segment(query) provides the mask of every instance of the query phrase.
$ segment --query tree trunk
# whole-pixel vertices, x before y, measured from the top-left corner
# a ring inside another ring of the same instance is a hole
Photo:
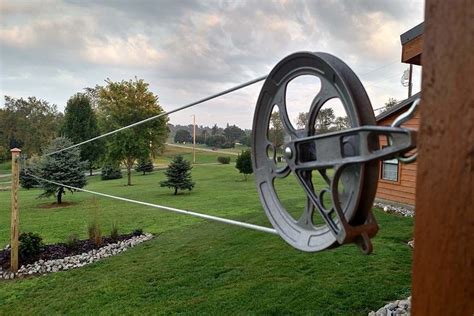
[[[177,195],[178,189],[178,187],[175,187],[174,195]]]
[[[90,171],[90,176],[94,175],[93,174],[93,169],[91,164],[89,171]]]
[[[61,204],[62,202],[62,195],[64,191],[64,189],[65,188],[61,187],[60,188],[57,195],[57,204]]]
[[[130,186],[132,185],[131,178],[131,167],[127,165],[127,185]]]

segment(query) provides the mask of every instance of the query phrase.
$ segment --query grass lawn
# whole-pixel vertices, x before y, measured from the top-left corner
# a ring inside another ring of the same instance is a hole
[[[192,161],[193,157],[192,145],[188,148],[170,146],[166,145],[165,148],[166,148],[164,153],[155,159],[155,163],[160,164],[167,165],[172,158],[178,154],[182,155],[185,160]],[[222,156],[226,156],[226,154],[214,152],[206,151],[202,151],[196,150],[196,164],[218,163],[217,157]],[[237,156],[233,155],[227,155],[234,163]]]
[[[96,216],[100,220],[104,233],[109,233],[112,222],[117,221],[120,229],[125,233],[137,228],[156,234],[156,238],[119,255],[79,269],[22,280],[0,281],[0,314],[146,314],[167,313],[204,314],[277,314],[364,315],[391,300],[403,298],[410,294],[412,250],[405,244],[412,234],[412,219],[376,212],[381,229],[374,241],[374,253],[367,256],[351,245],[319,253],[303,253],[292,248],[277,236],[162,211],[142,206],[109,200],[84,193],[67,194],[63,199],[74,204],[64,208],[41,208],[45,204],[51,204],[53,200],[37,200],[38,190],[20,190],[20,230],[40,233],[47,243],[63,241],[72,233],[86,238],[86,225]],[[126,179],[100,181],[98,177],[88,178],[88,189],[155,203],[270,226],[258,200],[252,177],[246,183],[233,165],[195,165],[192,174],[197,186],[192,192],[173,197],[171,189],[159,188],[159,181],[164,179],[163,170],[144,176],[134,174],[132,187],[125,187]],[[0,246],[8,243],[10,192],[0,192]],[[280,184],[282,200],[295,208],[303,206],[302,190],[289,181]]]

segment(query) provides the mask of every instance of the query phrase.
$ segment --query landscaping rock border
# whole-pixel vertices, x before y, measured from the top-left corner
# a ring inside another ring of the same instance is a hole
[[[404,300],[398,300],[394,302],[389,303],[375,312],[375,311],[370,312],[367,316],[384,316],[403,315],[407,315],[409,316],[411,312],[411,296]]]
[[[33,275],[59,272],[81,267],[98,261],[104,258],[116,255],[143,242],[147,241],[153,238],[153,234],[146,233],[139,236],[134,236],[128,239],[107,245],[81,254],[53,260],[39,260],[31,264],[23,265],[21,266],[16,274],[7,270],[3,270],[0,266],[0,279],[11,279]]]
[[[415,213],[415,211],[401,206],[397,206],[379,202],[375,202],[373,206],[381,209],[385,212],[393,214],[398,214],[407,217],[414,217]]]

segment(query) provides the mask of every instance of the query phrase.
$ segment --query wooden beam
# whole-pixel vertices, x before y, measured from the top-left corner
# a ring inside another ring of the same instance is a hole
[[[402,45],[402,62],[410,64],[421,65],[421,59],[423,48],[424,37],[425,36],[421,35],[417,37]]]
[[[11,199],[11,237],[10,244],[11,248],[10,257],[10,270],[16,274],[18,270],[19,259],[18,261],[19,239],[19,208],[18,201],[19,179],[19,156],[22,150],[15,148],[11,149],[12,167],[12,172]]]
[[[427,0],[425,8],[425,30],[422,83],[421,122],[419,134],[419,154],[417,174],[415,232],[412,297],[413,301],[412,311],[413,315],[474,315],[474,100],[474,53],[474,5],[471,0],[446,1],[442,0]]]

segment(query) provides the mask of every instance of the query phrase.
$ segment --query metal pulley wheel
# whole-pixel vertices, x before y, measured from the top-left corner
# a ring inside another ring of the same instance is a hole
[[[376,122],[370,102],[363,86],[352,70],[341,60],[329,54],[323,53],[300,52],[288,56],[278,63],[268,76],[259,95],[253,121],[253,134],[252,159],[258,193],[267,217],[283,239],[295,248],[305,251],[317,251],[351,242],[357,243],[363,252],[370,253],[372,249],[370,240],[379,230],[371,211],[376,191],[379,172],[378,161],[414,147],[414,141],[411,133],[402,128],[375,126]],[[286,100],[287,86],[290,81],[302,75],[311,75],[320,78],[321,87],[308,107],[308,118],[304,128],[295,130],[288,115]],[[323,105],[328,101],[337,97],[344,107],[350,127],[346,130],[320,134],[315,127],[316,118]],[[306,194],[306,205],[300,216],[294,216],[284,207],[275,187],[275,180],[294,175]],[[268,137],[271,121],[271,115],[276,110],[279,114],[285,135],[284,145],[277,148]],[[312,180],[317,172],[325,180],[325,187],[318,190]],[[390,139],[390,146],[380,149],[379,142],[380,135]],[[283,154],[283,163],[277,162],[276,153]],[[317,224],[316,216],[322,217],[324,224]]]

